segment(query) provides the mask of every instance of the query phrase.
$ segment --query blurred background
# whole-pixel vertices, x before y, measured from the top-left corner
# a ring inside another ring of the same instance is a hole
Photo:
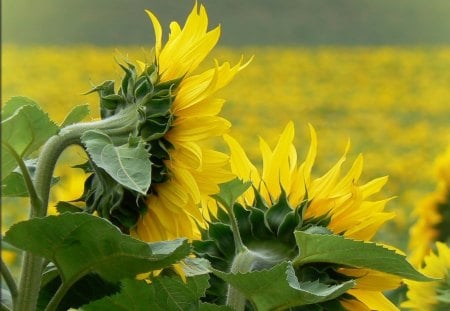
[[[450,2],[446,0],[308,0],[204,0],[212,24],[222,24],[224,32],[221,41],[222,45],[354,45],[399,45],[450,44]],[[146,19],[143,9],[152,9],[166,26],[170,20],[183,20],[192,7],[193,0],[65,0],[3,0],[2,29],[2,39],[4,43],[32,44],[76,44],[117,45],[137,44],[141,45],[151,39],[151,28]]]
[[[248,59],[254,55],[254,60],[220,95],[228,101],[222,114],[234,124],[230,132],[241,141],[252,159],[259,161],[258,137],[262,136],[273,146],[286,123],[292,119],[296,127],[296,145],[301,158],[309,146],[308,122],[318,131],[319,148],[315,175],[319,176],[340,158],[349,137],[352,143],[347,168],[359,153],[364,153],[365,165],[362,180],[366,181],[389,174],[390,180],[379,197],[397,197],[388,204],[388,210],[397,212],[398,217],[384,228],[377,238],[406,250],[409,228],[416,219],[413,209],[436,187],[434,160],[450,143],[450,1],[446,0],[244,0],[203,0],[210,18],[211,29],[220,23],[223,32],[218,46],[204,64],[204,68],[213,66],[213,59],[235,63],[242,57]],[[106,79],[120,79],[122,73],[115,59],[145,59],[154,42],[153,28],[143,9],[151,9],[159,17],[166,39],[170,20],[183,24],[195,1],[155,0],[2,0],[2,104],[14,95],[25,95],[39,102],[57,122],[61,122],[70,108],[78,104],[91,103],[93,117],[98,116],[96,95],[81,95]],[[81,194],[83,176],[63,164],[57,171],[63,181],[53,192],[53,201],[75,199]],[[26,201],[3,201],[2,232],[12,223],[26,214]],[[72,164],[86,158],[79,149],[68,150],[65,158]]]

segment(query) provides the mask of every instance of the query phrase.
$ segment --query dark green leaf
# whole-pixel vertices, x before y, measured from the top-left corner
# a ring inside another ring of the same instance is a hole
[[[112,178],[125,187],[129,189],[134,190],[142,194],[146,195],[151,183],[151,174],[152,166],[149,158],[150,156],[143,143],[133,147],[131,147],[127,144],[120,146],[115,146],[111,138],[106,134],[100,131],[88,131],[82,135],[81,139],[95,164],[106,171]]]
[[[355,267],[366,268],[375,270],[399,276],[408,279],[420,281],[429,281],[430,279],[417,271],[407,262],[406,257],[375,243],[348,239],[338,235],[297,231],[295,235],[300,254],[293,261],[295,266],[310,263],[332,263]]]
[[[199,310],[200,311],[233,311],[233,309],[225,305],[219,305],[208,303],[200,303]]]
[[[65,201],[61,201],[56,204],[56,208],[57,212],[61,214],[67,212],[72,213],[83,212],[84,210],[78,206]]]
[[[251,300],[258,310],[264,310],[283,309],[291,307],[317,303],[333,299],[340,296],[355,285],[354,281],[350,281],[337,285],[330,286],[317,282],[299,282],[296,276],[292,264],[288,262],[283,262],[268,270],[254,271],[246,273],[238,273],[236,274],[213,270],[214,274],[221,278],[243,294],[247,299]]]
[[[181,311],[188,310],[198,310],[199,306],[199,298],[203,296],[208,285],[209,275],[203,275],[201,276],[191,277],[187,278],[186,284],[178,276],[170,277],[157,277],[152,280],[151,284],[147,284],[145,281],[131,280],[124,280],[122,283],[122,288],[121,292],[110,297],[106,297],[83,307],[82,310],[91,311],[122,311],[126,310],[135,311],[145,311],[149,310],[156,311],[160,311],[177,310]]]
[[[48,115],[36,105],[25,105],[18,109],[8,118],[2,121],[2,136],[1,159],[2,179],[6,178],[14,169],[17,165],[14,157],[10,150],[10,148],[22,158],[24,158],[43,145],[49,138],[57,133],[59,129],[55,123],[49,119]]]
[[[120,289],[119,283],[113,283],[105,281],[95,274],[88,274],[76,282],[68,291],[62,299],[57,308],[56,311],[65,311],[73,308],[77,308],[92,301],[94,301],[113,294],[117,293]],[[40,288],[37,306],[37,310],[44,310],[61,284],[61,280],[57,274],[56,277],[52,279]]]
[[[226,207],[231,208],[236,200],[251,186],[251,182],[244,182],[236,178],[231,181],[227,182],[220,185],[220,193],[213,196],[216,200]]]
[[[61,125],[61,128],[75,123],[81,122],[84,118],[88,116],[90,112],[89,107],[90,106],[86,104],[84,105],[79,105],[74,107],[68,114],[65,118]]]
[[[133,277],[138,274],[167,267],[190,254],[190,248],[185,239],[154,243],[146,243],[123,234],[113,225],[105,219],[84,213],[66,213],[58,216],[49,216],[42,218],[36,218],[13,225],[5,235],[4,240],[19,248],[43,257],[55,263],[59,270],[63,281],[72,282],[91,272],[99,274],[103,278],[108,281],[114,282],[126,277]]]

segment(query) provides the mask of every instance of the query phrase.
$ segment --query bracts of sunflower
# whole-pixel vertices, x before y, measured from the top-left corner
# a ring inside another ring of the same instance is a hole
[[[87,210],[110,220],[125,232],[145,241],[158,241],[172,239],[179,237],[198,238],[199,234],[196,224],[203,222],[202,208],[208,196],[217,193],[219,189],[218,185],[234,177],[226,168],[228,156],[215,150],[207,149],[202,144],[203,140],[223,135],[230,126],[230,122],[218,115],[225,101],[214,96],[216,92],[227,85],[244,66],[241,61],[232,67],[228,62],[220,64],[216,61],[214,67],[198,74],[195,70],[215,46],[220,36],[220,26],[208,31],[208,18],[204,6],[195,4],[183,28],[176,22],[170,23],[170,33],[167,42],[163,44],[161,24],[152,12],[146,11],[153,24],[156,41],[153,51],[154,59],[151,63],[137,62],[137,66],[130,63],[121,66],[125,73],[117,92],[112,81],[107,81],[93,89],[100,96],[101,118],[108,118],[131,106],[137,107],[139,114],[139,121],[135,133],[122,139],[132,144],[144,141],[151,164],[151,184],[144,192],[119,184],[91,161],[87,171],[93,172],[86,181],[84,193],[81,199],[86,202]]]
[[[345,149],[345,153],[329,171],[319,178],[312,178],[312,170],[316,155],[317,142],[315,130],[310,126],[311,144],[305,160],[298,165],[297,151],[293,145],[294,127],[292,122],[287,125],[273,150],[262,138],[260,143],[263,165],[261,174],[251,162],[238,142],[229,136],[224,136],[231,153],[231,169],[239,178],[222,186],[220,195],[215,196],[221,207],[206,229],[202,230],[202,240],[193,242],[197,255],[206,258],[211,262],[214,275],[206,300],[213,302],[225,302],[237,310],[280,310],[292,308],[296,310],[399,310],[383,295],[383,291],[396,288],[401,284],[402,278],[424,281],[428,279],[412,267],[401,253],[388,246],[369,242],[383,223],[394,217],[393,213],[384,211],[385,205],[391,199],[371,200],[371,196],[379,192],[387,180],[385,176],[362,184],[358,183],[363,167],[363,158],[360,154],[345,175],[340,176],[349,146]]]

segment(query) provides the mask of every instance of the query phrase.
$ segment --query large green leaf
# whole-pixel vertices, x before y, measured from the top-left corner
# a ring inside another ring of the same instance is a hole
[[[296,231],[295,236],[299,250],[299,255],[293,260],[294,266],[297,266],[312,263],[333,263],[347,266],[365,268],[371,269],[399,276],[408,279],[420,281],[429,281],[430,279],[418,272],[406,259],[406,257],[378,244],[367,242],[348,239],[339,235],[315,233],[300,231]]]
[[[12,152],[15,152],[19,157],[24,158],[43,145],[49,138],[57,133],[59,128],[54,122],[50,120],[47,114],[36,105],[26,105],[20,106],[17,104],[20,108],[7,118],[2,121],[2,135],[1,158],[2,179],[6,178],[14,169],[18,165]]]
[[[81,121],[90,114],[89,105],[85,104],[86,105],[79,105],[74,107],[68,114],[65,118],[61,125],[61,128]]]
[[[55,263],[59,270],[63,282],[71,283],[90,272],[96,273],[106,280],[112,282],[153,270],[164,268],[187,256],[190,252],[190,247],[185,239],[154,243],[146,243],[123,234],[113,225],[105,219],[84,213],[66,213],[56,216],[49,216],[42,218],[36,218],[13,225],[6,234],[4,240],[19,248],[43,257]]]
[[[212,196],[223,205],[228,208],[231,208],[236,200],[251,186],[251,182],[244,182],[237,178],[227,182],[220,185],[220,190],[219,194]]]
[[[283,262],[267,270],[254,271],[245,273],[227,273],[217,270],[213,270],[214,274],[221,278],[243,294],[247,299],[251,300],[258,310],[269,310],[293,307],[317,303],[333,299],[340,296],[356,284],[352,281],[348,281],[338,285],[331,286],[317,282],[300,282],[295,274],[294,268],[290,262]]]
[[[112,178],[125,187],[145,195],[150,187],[151,181],[151,174],[152,166],[149,158],[150,156],[142,142],[134,146],[127,144],[119,146],[115,146],[111,138],[106,134],[97,130],[87,131],[82,135],[81,139],[95,164],[106,171]]]
[[[120,293],[94,302],[82,307],[82,310],[91,311],[111,311],[120,310],[141,311],[153,310],[158,311],[177,310],[181,311],[188,310],[198,310],[200,305],[200,297],[204,296],[206,288],[210,285],[208,284],[209,275],[200,275],[202,276],[188,277],[185,284],[178,276],[168,277],[163,276],[152,279],[151,285],[143,281],[125,279],[122,283],[122,289]]]

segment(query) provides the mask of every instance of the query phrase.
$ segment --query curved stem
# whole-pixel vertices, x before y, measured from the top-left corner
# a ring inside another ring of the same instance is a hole
[[[61,129],[59,133],[48,140],[41,151],[37,164],[34,180],[34,185],[37,194],[40,200],[39,205],[33,206],[30,210],[30,218],[46,216],[47,212],[51,182],[53,174],[57,161],[64,150],[71,145],[76,144],[81,144],[81,136],[87,131],[96,129],[101,130],[111,136],[120,136],[131,133],[136,129],[139,115],[136,107],[130,105],[130,108],[122,110],[120,113],[109,118],[98,121],[74,124]],[[25,252],[23,262],[21,277],[19,285],[19,295],[15,310],[26,311],[30,311],[35,310],[40,286],[43,262],[43,258],[36,256],[29,252]]]
[[[64,297],[73,284],[73,282],[68,283],[62,282],[62,283],[53,296],[48,304],[45,309],[45,311],[52,311],[57,310],[57,308]]]
[[[16,283],[13,276],[11,272],[4,262],[2,258],[1,260],[1,274],[3,277],[9,289],[11,295],[13,306],[14,306],[18,295],[18,291]]]

